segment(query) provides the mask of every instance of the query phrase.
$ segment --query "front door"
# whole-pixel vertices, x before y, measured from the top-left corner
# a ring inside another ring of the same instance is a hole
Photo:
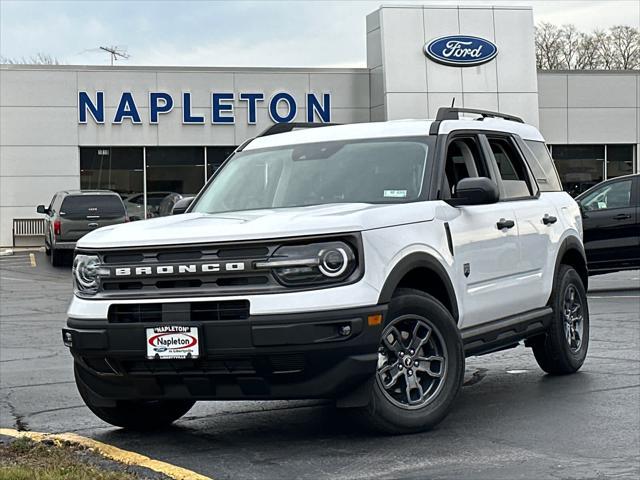
[[[456,273],[457,291],[462,293],[461,327],[467,327],[516,314],[520,309],[518,297],[509,293],[517,277],[520,255],[515,213],[511,205],[504,203],[455,207],[449,207],[448,215],[454,254]],[[458,134],[449,140],[447,148],[446,171],[446,184],[443,189],[444,197],[455,191],[455,186],[461,179],[469,177],[487,177],[495,181],[495,175],[489,168],[476,135],[466,135]]]
[[[590,271],[599,271],[640,265],[640,248],[638,244],[638,230],[637,207],[634,201],[637,196],[634,191],[634,182],[633,177],[625,177],[606,182],[578,200],[583,212],[584,243]]]

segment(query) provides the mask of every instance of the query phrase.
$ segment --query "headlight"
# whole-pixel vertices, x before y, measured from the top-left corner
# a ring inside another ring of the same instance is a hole
[[[73,273],[74,284],[76,292],[81,294],[90,295],[97,293],[100,285],[101,276],[109,275],[108,269],[101,267],[99,256],[93,255],[77,254],[74,260],[72,273]]]
[[[286,286],[293,286],[323,284],[342,282],[348,279],[355,271],[357,267],[357,258],[353,248],[344,242],[335,241],[315,244],[283,246],[277,249],[268,261],[256,263],[256,268],[270,268],[277,279]]]

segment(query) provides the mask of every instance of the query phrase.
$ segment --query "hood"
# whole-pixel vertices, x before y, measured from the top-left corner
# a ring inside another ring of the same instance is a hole
[[[277,209],[268,209],[214,214],[192,213],[163,217],[100,228],[81,238],[77,244],[77,248],[108,248],[205,243],[267,239],[353,232],[402,224],[432,220],[434,216],[434,207],[432,202],[417,202],[413,203],[388,205],[356,204],[335,204]]]

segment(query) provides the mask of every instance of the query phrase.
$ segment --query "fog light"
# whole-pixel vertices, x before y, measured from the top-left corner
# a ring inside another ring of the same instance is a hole
[[[64,345],[68,347],[72,347],[73,345],[73,340],[72,333],[69,331],[63,330],[63,341]]]
[[[339,335],[342,336],[348,336],[351,334],[352,330],[351,326],[349,325],[344,325],[340,327],[339,331]]]

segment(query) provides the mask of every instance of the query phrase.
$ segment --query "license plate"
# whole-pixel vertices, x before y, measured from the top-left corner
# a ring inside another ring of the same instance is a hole
[[[199,358],[199,339],[197,327],[183,326],[161,326],[146,329],[147,351],[147,359],[176,359]]]

